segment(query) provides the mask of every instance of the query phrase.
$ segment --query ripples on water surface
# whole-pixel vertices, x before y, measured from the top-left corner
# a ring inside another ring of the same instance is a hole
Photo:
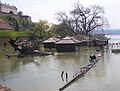
[[[72,53],[57,53],[53,56],[42,57],[28,58],[23,58],[19,59],[15,58],[5,59],[3,55],[5,53],[1,52],[0,55],[0,83],[6,84],[8,86],[16,89],[19,91],[59,91],[59,88],[63,86],[66,82],[65,76],[62,78],[64,78],[63,80],[60,76],[62,71],[63,70],[68,73],[69,78],[68,80],[72,79],[73,75],[79,73],[79,69],[82,65],[83,66],[89,62],[89,56],[95,53],[97,48],[90,48],[83,47],[80,51]],[[104,49],[102,52],[102,56],[99,62],[89,71],[88,72],[84,77],[80,79],[64,90],[65,91],[120,91],[120,85],[119,87],[120,81],[120,71],[119,73],[120,65],[120,56],[119,52],[118,54],[111,53],[109,49]]]

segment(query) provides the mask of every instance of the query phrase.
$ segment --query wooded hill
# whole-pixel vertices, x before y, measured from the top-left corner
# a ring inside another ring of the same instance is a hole
[[[35,24],[31,21],[23,20],[23,19],[19,17],[19,18],[14,17],[16,16],[9,15],[7,16],[0,16],[0,19],[2,19],[6,21],[15,31],[19,31],[32,30],[34,25]]]

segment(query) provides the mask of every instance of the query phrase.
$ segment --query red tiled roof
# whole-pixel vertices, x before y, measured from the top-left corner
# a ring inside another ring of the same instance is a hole
[[[12,30],[13,29],[8,23],[1,19],[0,20],[0,29],[5,30]]]

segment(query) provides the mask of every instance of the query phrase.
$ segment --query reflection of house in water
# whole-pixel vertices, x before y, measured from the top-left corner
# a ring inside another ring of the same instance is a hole
[[[55,43],[57,51],[58,52],[73,52],[77,50],[78,50],[78,45],[80,41],[72,37],[68,36]]]
[[[53,38],[48,38],[47,40],[43,41],[44,47],[45,48],[55,48],[55,43],[61,39],[55,37]]]

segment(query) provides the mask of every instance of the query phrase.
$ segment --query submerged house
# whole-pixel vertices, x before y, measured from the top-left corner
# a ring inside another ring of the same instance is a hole
[[[80,46],[85,46],[92,45],[92,42],[90,41],[92,41],[90,37],[86,35],[82,35],[80,34],[72,37],[74,37],[74,38],[82,42],[79,43]]]
[[[108,41],[111,39],[107,37],[106,38],[105,34],[96,34],[92,36],[92,41],[94,46],[104,46],[108,45]]]
[[[44,47],[45,48],[49,48],[52,49],[50,48],[55,48],[55,43],[61,39],[55,37],[53,38],[48,38],[47,40],[43,41]]]
[[[78,35],[74,36],[74,38],[80,41],[81,41],[79,45],[82,46],[103,46],[108,45],[108,42],[109,38],[104,35],[106,34],[95,34],[91,36],[82,35]]]
[[[57,52],[74,52],[79,49],[78,43],[79,45],[80,41],[72,37],[68,36],[66,36],[66,37],[62,39],[55,43]]]

